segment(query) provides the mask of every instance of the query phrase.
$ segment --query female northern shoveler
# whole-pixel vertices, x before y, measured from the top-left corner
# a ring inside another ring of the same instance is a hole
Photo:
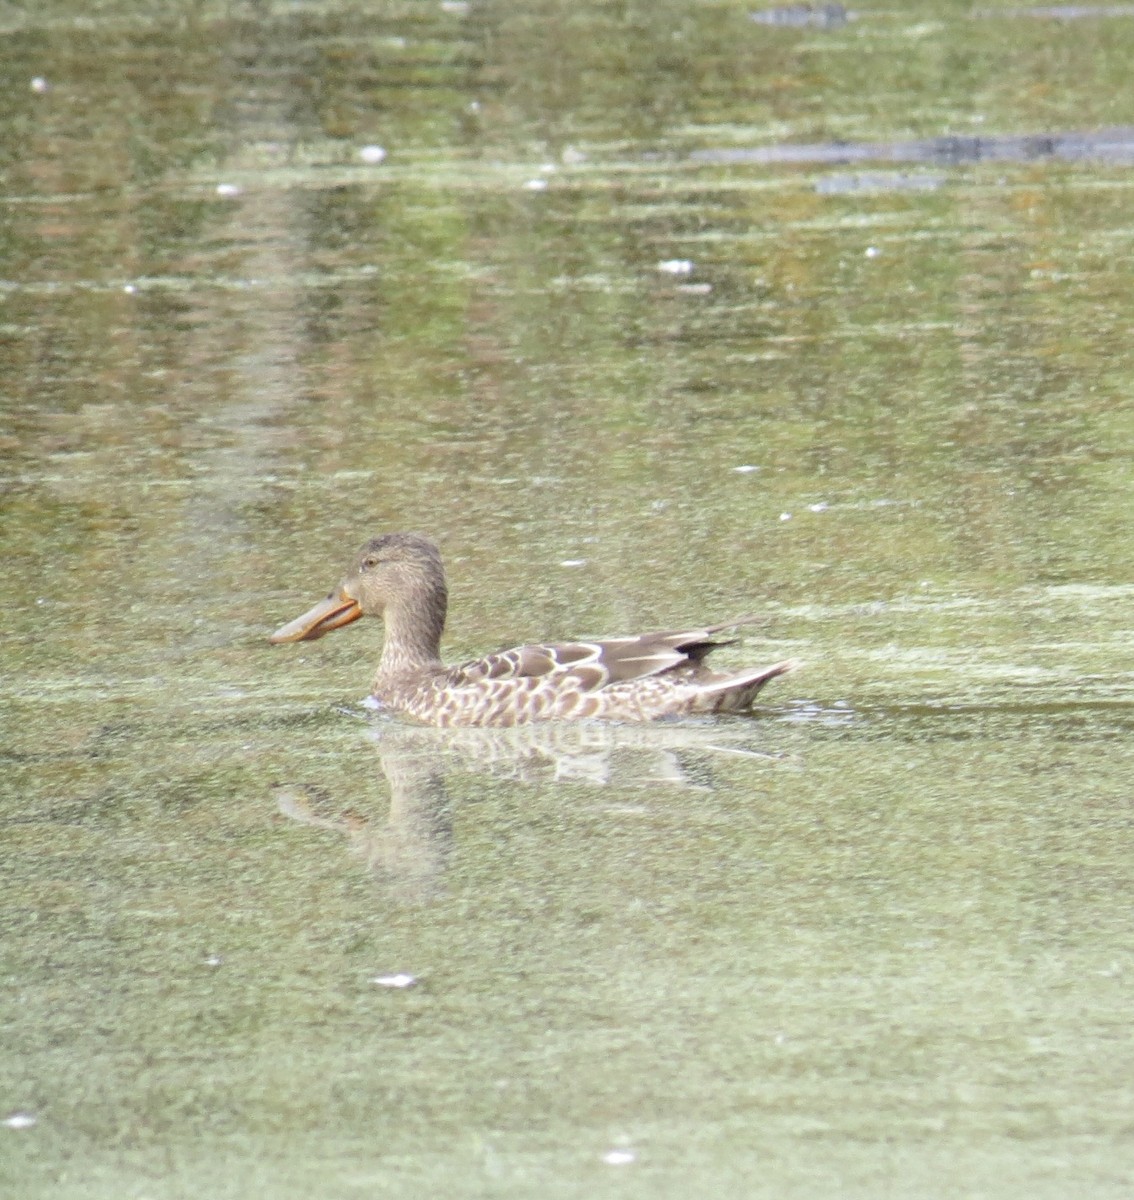
[[[546,720],[600,719],[643,722],[670,715],[742,712],[749,709],[762,685],[796,665],[790,660],[724,674],[713,673],[702,663],[711,650],[728,642],[713,641],[711,635],[750,621],[750,617],[690,630],[649,633],[601,640],[519,646],[457,666],[445,666],[439,654],[447,607],[447,586],[440,553],[432,541],[416,534],[392,533],[366,542],[341,583],[326,599],[270,636],[273,643],[316,639],[365,615],[383,618],[385,641],[371,691],[384,707],[432,725],[508,726]]]

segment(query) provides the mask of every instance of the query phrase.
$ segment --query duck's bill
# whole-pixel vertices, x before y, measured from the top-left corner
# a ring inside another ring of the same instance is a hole
[[[276,630],[268,640],[275,644],[316,639],[333,630],[347,625],[360,618],[363,614],[358,602],[340,591],[332,594],[299,617]]]

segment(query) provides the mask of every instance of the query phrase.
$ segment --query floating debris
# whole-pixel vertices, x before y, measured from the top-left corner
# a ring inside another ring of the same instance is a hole
[[[760,469],[759,466],[751,464],[744,464],[731,468],[733,472],[744,474],[756,472]]]
[[[38,94],[44,94],[49,90],[50,85],[46,78],[39,76],[31,78],[30,84],[31,90]]]
[[[548,187],[548,180],[545,178],[534,178],[525,182],[524,189],[531,191],[545,191]]]
[[[899,191],[934,190],[944,186],[945,178],[942,174],[913,174],[902,172],[862,172],[864,173],[830,175],[816,180],[815,189],[818,194],[844,194],[871,191]]]
[[[878,257],[881,252],[879,248],[872,245],[873,246],[868,246],[864,252],[864,256],[868,258],[873,258]]]
[[[602,1156],[602,1161],[609,1165],[626,1165],[636,1161],[636,1155],[632,1150],[626,1149],[611,1149]]]
[[[22,1130],[30,1128],[37,1124],[37,1119],[35,1115],[27,1111],[15,1111],[2,1120],[3,1125],[14,1130]]]
[[[573,568],[585,565],[588,561],[584,558],[580,558],[578,559],[570,559],[561,561],[559,565],[566,568]]]
[[[678,276],[683,276],[691,274],[694,268],[694,263],[687,259],[672,259],[658,262],[656,268],[658,272]]]
[[[231,183],[222,183],[217,185],[215,191],[218,196],[227,197],[233,197],[237,196],[241,193],[241,189],[239,185]]]
[[[397,973],[397,974],[377,976],[371,981],[378,986],[393,989],[406,989],[416,985],[419,981],[414,975],[406,973]]]
[[[786,724],[807,723],[814,723],[825,726],[844,726],[857,722],[860,716],[846,700],[840,700],[831,705],[827,706],[816,700],[805,699],[789,702],[778,719]]]
[[[379,145],[373,144],[362,146],[358,151],[358,157],[365,163],[369,165],[378,165],[385,161],[387,157],[387,152],[385,148]]]

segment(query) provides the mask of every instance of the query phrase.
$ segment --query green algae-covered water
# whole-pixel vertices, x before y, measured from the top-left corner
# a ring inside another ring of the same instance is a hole
[[[0,536],[2,554],[0,1186],[21,1198],[680,1197],[1127,1197],[1134,1186],[1130,1013],[1134,663],[1132,499],[1134,260],[1134,19],[1124,6],[650,4],[452,3],[181,4],[124,1],[0,12]],[[361,707],[380,631],[366,622],[311,645],[270,648],[265,637],[328,590],[358,542],[394,528],[434,535],[449,564],[453,659],[514,642],[761,614],[720,662],[804,661],[763,693],[758,719],[477,738],[403,728]]]

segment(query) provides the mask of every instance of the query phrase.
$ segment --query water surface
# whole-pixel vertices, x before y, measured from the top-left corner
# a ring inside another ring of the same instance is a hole
[[[21,1197],[686,1195],[692,1185],[726,1196],[1126,1197],[1133,1182],[1129,1018],[1132,668],[1130,153],[1134,22],[1123,6],[1067,12],[909,3],[880,10],[758,5],[442,4],[235,6],[55,3],[3,19],[0,388],[6,660],[0,794],[5,879],[0,1179]],[[309,646],[270,648],[265,636],[325,592],[365,536],[402,527],[435,535],[450,566],[453,658],[517,641],[763,613],[722,662],[803,658],[805,669],[768,687],[759,718],[548,745],[453,744],[392,727],[361,708],[378,631],[360,626]]]

